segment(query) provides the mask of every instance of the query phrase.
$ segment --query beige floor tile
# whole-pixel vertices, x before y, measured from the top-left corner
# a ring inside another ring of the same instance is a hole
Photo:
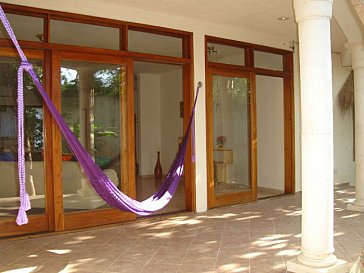
[[[161,263],[178,264],[182,264],[183,261],[188,250],[188,247],[184,248],[179,247],[161,246],[152,257],[149,263]]]
[[[150,260],[152,256],[146,255],[142,257],[144,258],[136,259],[128,259],[128,257],[118,259],[111,263],[109,267],[108,266],[107,271],[115,271],[124,270],[128,271],[130,269],[134,266],[135,266],[136,271],[139,272],[138,269],[141,272],[144,267]]]
[[[206,230],[208,231],[202,230],[204,231],[199,232],[194,238],[192,242],[194,244],[219,244],[222,238],[223,234],[223,230]]]
[[[7,266],[9,264],[13,263],[22,258],[25,257],[24,254],[15,253],[3,251],[2,250],[1,248],[0,253],[0,267]]]
[[[102,256],[98,258],[86,258],[74,260],[69,262],[67,266],[64,270],[67,270],[73,272],[104,272],[114,261],[114,260],[103,258]]]
[[[166,264],[162,263],[164,264],[148,264],[143,268],[142,272],[145,273],[177,273],[179,269],[179,265],[171,264]]]
[[[263,267],[260,267],[256,268],[250,268],[250,273],[285,273],[287,272],[285,268],[269,268]]]
[[[219,255],[216,263],[216,267],[214,268],[225,268],[229,265],[233,264],[238,267],[249,267],[250,265],[249,251],[248,250],[245,252],[243,251],[228,255]]]
[[[62,272],[64,269],[66,265],[56,264],[58,265],[45,265],[29,266],[14,264],[11,269],[8,270],[10,271],[0,269],[0,272],[6,273],[21,272],[30,272],[51,273],[55,273]]]
[[[183,264],[179,266],[178,273],[214,273],[214,269],[213,271],[214,266],[210,264]]]
[[[215,264],[216,262],[217,256],[219,249],[219,245],[215,244],[195,244],[191,245],[187,252],[183,261],[183,263],[191,264],[192,263],[200,263]]]
[[[240,263],[229,262],[229,263],[222,264],[215,267],[215,273],[230,272],[236,272],[249,273],[250,271],[249,264],[248,266],[240,264]]]
[[[130,263],[128,262],[137,263],[142,263],[142,262],[146,263],[150,261],[154,255],[155,255],[156,251],[135,251],[131,252],[127,252],[123,254],[117,259],[115,260],[121,263]]]
[[[221,245],[222,247],[226,247],[238,244],[245,244],[249,245],[250,240],[249,235],[250,234],[242,234],[238,236],[228,235],[224,235],[221,241]]]
[[[106,268],[105,272],[111,273],[115,272],[122,273],[137,273],[142,272],[143,268],[145,267],[146,263],[145,261],[135,262],[130,261],[122,262],[118,260],[116,261],[114,261],[110,266]]]
[[[11,252],[15,253],[26,254],[30,253],[35,250],[40,248],[45,245],[54,241],[56,239],[51,236],[46,236],[48,237],[40,238],[30,238],[26,239],[12,240],[0,241],[0,251],[7,252]]]

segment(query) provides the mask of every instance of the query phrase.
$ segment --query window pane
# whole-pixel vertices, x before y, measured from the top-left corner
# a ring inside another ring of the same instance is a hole
[[[51,20],[51,42],[54,43],[72,45],[93,47],[100,48],[119,50],[119,29],[115,28],[86,24],[71,22],[56,20]]]
[[[259,51],[254,51],[254,65],[255,67],[269,69],[283,71],[283,56],[281,55],[270,53]]]
[[[148,33],[144,32],[129,30],[128,33],[128,49],[129,51],[146,53],[178,57],[182,57],[182,39],[180,38],[173,37],[155,34]]]
[[[238,192],[250,190],[250,149],[250,132],[249,123],[250,119],[249,110],[249,79],[238,77],[228,77],[217,75],[213,75],[213,129],[214,151],[213,157],[214,163],[214,182],[215,194],[222,194],[230,192]]]
[[[228,64],[239,65],[245,65],[245,52],[244,48],[235,47],[231,46],[216,44],[209,43],[207,47],[208,59],[208,61]]]
[[[61,62],[61,71],[62,115],[70,128],[99,166],[116,186],[120,187],[121,179],[121,152],[120,145],[121,141],[120,118],[120,88],[126,84],[121,84],[121,80],[125,79],[126,67],[118,65],[88,62],[68,61]],[[63,198],[64,208],[66,212],[77,210],[84,210],[101,208],[106,206],[105,201],[94,192],[77,161],[77,160],[71,152],[65,139],[63,139],[62,148],[62,170]]]
[[[43,37],[44,31],[43,25],[44,21],[43,18],[32,17],[28,16],[12,14],[6,14],[7,17],[13,29],[16,36],[19,40],[38,41],[43,41]],[[2,24],[0,24],[0,38],[9,38],[8,34]]]
[[[0,218],[13,217],[17,214],[17,211],[20,204],[17,165],[17,148],[18,150],[16,125],[17,115],[17,69],[19,65],[19,58],[0,57],[0,159],[0,172],[1,176],[0,189]],[[27,214],[43,214],[45,210],[44,164],[43,157],[43,106],[41,97],[27,73],[24,73],[24,141],[26,177],[26,189],[30,197],[32,209]],[[42,79],[42,62],[35,60],[30,60],[38,76]]]

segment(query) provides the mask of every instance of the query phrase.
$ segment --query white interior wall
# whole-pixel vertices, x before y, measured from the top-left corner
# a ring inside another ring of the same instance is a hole
[[[161,74],[161,133],[162,140],[161,143],[161,162],[163,169],[163,173],[166,174],[176,155],[178,148],[178,137],[183,137],[183,118],[180,118],[180,102],[183,100],[182,95],[182,68],[176,68],[176,70],[169,71]]]
[[[160,76],[154,74],[140,73],[138,79],[139,79],[140,105],[140,132],[141,138],[140,142],[141,150],[141,156],[139,164],[140,175],[153,175],[157,156],[157,151],[161,151],[161,121],[160,98]]]
[[[345,113],[342,113],[338,101],[338,95],[340,91],[351,71],[351,67],[342,67],[340,61],[340,54],[332,54],[332,65],[333,83],[334,125],[334,182],[338,184],[343,183],[349,183],[350,185],[354,185],[355,173],[355,166],[353,158],[353,123],[352,112],[351,110]]]
[[[283,79],[281,78],[262,76],[256,75],[256,98],[257,120],[257,183],[258,187],[263,187],[284,191],[284,113],[283,104],[284,100],[283,95]]]

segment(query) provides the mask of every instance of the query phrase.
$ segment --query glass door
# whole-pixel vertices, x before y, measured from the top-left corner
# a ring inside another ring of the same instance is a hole
[[[239,72],[216,69],[210,69],[208,77],[207,113],[208,127],[208,173],[209,207],[214,207],[256,200],[256,148],[255,93],[252,74]]]
[[[8,236],[25,233],[47,231],[49,230],[49,216],[50,210],[48,204],[52,200],[46,197],[50,187],[46,187],[46,171],[47,163],[45,155],[46,149],[45,136],[46,132],[49,128],[45,126],[46,122],[42,98],[28,74],[24,71],[24,144],[25,156],[26,190],[30,197],[31,208],[27,213],[29,220],[29,224],[20,226],[16,225],[15,221],[20,203],[17,158],[18,149],[17,134],[17,113],[18,109],[17,102],[17,71],[20,64],[18,55],[11,49],[2,48],[0,56],[0,172],[1,176],[0,183],[0,236]],[[25,53],[42,83],[46,83],[43,71],[44,65],[44,59],[43,52],[26,50]]]
[[[127,124],[127,62],[110,60],[104,57],[102,62],[90,56],[68,53],[60,53],[58,60],[58,68],[60,88],[61,113],[70,128],[97,164],[117,187],[124,191],[128,191],[128,170],[127,165],[128,147],[133,147],[126,142],[131,140],[127,137],[133,130]],[[63,224],[59,225],[58,229],[70,229],[116,222],[120,222],[124,217],[135,217],[130,214],[113,209],[94,191],[78,162],[78,160],[72,153],[68,146],[66,138],[62,138],[61,153],[58,157],[58,164],[61,174],[61,189],[62,203]],[[127,194],[133,193],[130,190]]]

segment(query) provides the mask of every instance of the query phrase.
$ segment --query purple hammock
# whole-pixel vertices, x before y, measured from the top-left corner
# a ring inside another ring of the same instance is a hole
[[[29,74],[42,97],[46,105],[60,129],[70,148],[77,159],[90,183],[95,190],[109,205],[118,209],[135,213],[139,215],[148,215],[162,208],[167,205],[174,194],[176,190],[183,172],[184,162],[189,136],[192,127],[194,122],[194,115],[198,93],[201,86],[201,82],[199,82],[188,126],[177,154],[173,162],[165,179],[160,187],[152,196],[145,200],[140,202],[129,197],[120,191],[104,173],[85,149],[70,129],[47,94],[43,86],[40,82],[32,66],[28,61],[21,48],[7,19],[1,5],[0,8],[0,18],[12,41],[18,52],[21,59],[21,63],[18,70],[18,96],[17,100],[18,108],[18,167],[20,191],[20,206],[16,222],[18,225],[27,224],[28,222],[26,211],[31,208],[29,198],[25,186],[25,168],[24,145],[24,114],[23,91],[23,74],[24,70]]]

